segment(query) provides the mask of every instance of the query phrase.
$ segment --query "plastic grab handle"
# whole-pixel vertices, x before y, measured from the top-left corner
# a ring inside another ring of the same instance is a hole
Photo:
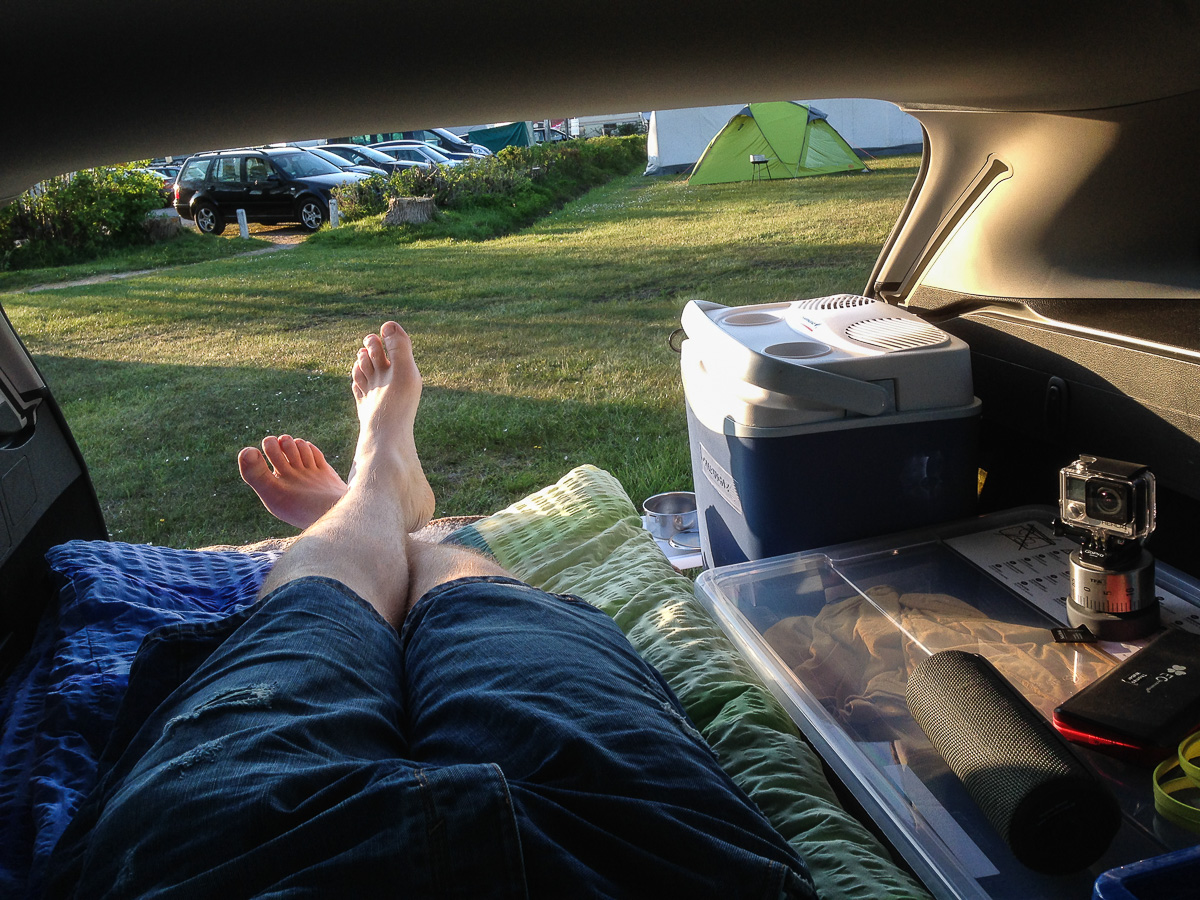
[[[867,416],[876,416],[892,409],[891,395],[884,387],[795,362],[774,358],[745,346],[728,334],[706,314],[706,310],[727,308],[716,303],[705,301],[688,301],[682,314],[681,323],[689,337],[705,340],[720,351],[720,367],[738,371],[746,382],[770,391],[811,398],[829,406],[841,408]]]

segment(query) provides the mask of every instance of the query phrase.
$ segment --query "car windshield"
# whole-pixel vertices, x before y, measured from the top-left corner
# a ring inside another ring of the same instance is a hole
[[[458,147],[465,147],[469,146],[469,142],[464,138],[445,129],[438,128],[432,130],[439,136],[453,146]]]
[[[426,144],[421,148],[427,153],[427,155],[438,163],[451,162],[451,158],[433,146]]]
[[[377,162],[390,163],[394,161],[391,157],[384,153],[371,147],[357,147],[356,150],[364,157],[372,161]]]
[[[345,168],[352,164],[347,160],[329,151],[319,148],[309,148],[309,152],[334,165],[340,169]]]
[[[283,154],[272,157],[273,162],[284,172],[293,177],[304,177],[334,174],[341,174],[341,169],[309,152],[305,151],[288,154]]]

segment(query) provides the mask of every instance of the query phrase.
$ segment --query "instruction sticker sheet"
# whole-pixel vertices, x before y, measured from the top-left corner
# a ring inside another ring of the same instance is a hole
[[[1059,622],[1067,623],[1067,600],[1070,589],[1069,556],[1079,545],[1066,536],[1057,536],[1045,523],[1030,521],[944,540],[946,544],[1020,596]],[[1164,588],[1160,584],[1156,593],[1160,601],[1163,624],[1200,634],[1200,608]],[[1141,645],[1103,642],[1106,650],[1117,656],[1127,655]]]

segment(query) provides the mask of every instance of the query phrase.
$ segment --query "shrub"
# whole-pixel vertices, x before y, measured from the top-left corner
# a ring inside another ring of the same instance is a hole
[[[333,194],[337,202],[340,219],[350,221],[384,213],[388,207],[385,197],[385,189],[388,181],[385,176],[375,175],[366,179],[344,185],[334,189]]]
[[[50,179],[39,184],[0,211],[0,269],[60,265],[94,258],[106,249],[150,242],[145,222],[148,213],[162,206],[161,181],[154,176],[131,166],[101,167]]]
[[[505,147],[496,155],[469,161],[456,167],[410,168],[385,179],[379,176],[334,190],[341,217],[350,220],[382,215],[392,197],[432,197],[438,209],[460,213],[479,212],[482,237],[520,226],[613,177],[626,174],[645,160],[645,137],[637,136],[628,138],[603,137],[557,145],[546,143],[529,147]],[[481,215],[485,210],[504,211],[505,215]]]

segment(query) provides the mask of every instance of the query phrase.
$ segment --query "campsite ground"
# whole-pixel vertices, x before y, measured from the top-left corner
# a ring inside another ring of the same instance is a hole
[[[691,483],[678,358],[666,345],[687,299],[737,305],[860,290],[917,174],[917,157],[898,157],[874,162],[875,173],[697,187],[676,178],[621,177],[518,234],[482,243],[427,241],[398,245],[376,229],[317,235],[287,252],[216,260],[99,284],[4,296],[4,307],[54,389],[85,455],[115,539],[189,546],[245,541],[290,531],[269,518],[237,476],[233,458],[239,448],[281,430],[316,440],[344,473],[353,444],[354,417],[345,375],[360,335],[392,316],[411,329],[426,385],[417,435],[442,516],[490,512],[586,461],[614,472],[635,499]]]

